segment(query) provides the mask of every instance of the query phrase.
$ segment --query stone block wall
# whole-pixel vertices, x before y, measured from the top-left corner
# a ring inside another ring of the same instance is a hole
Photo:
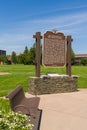
[[[37,95],[46,94],[61,93],[68,92],[72,92],[77,91],[77,85],[78,77],[74,76],[68,77],[70,76],[65,75],[67,76],[61,76],[63,75],[51,77],[46,75],[47,76],[39,77],[31,77],[29,80],[29,93]]]

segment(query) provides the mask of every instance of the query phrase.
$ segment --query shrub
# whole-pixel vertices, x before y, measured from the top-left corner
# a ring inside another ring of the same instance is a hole
[[[30,120],[28,116],[25,115],[20,113],[10,112],[7,114],[6,115],[5,111],[0,111],[0,130],[32,130],[33,125],[29,123]]]
[[[81,59],[81,64],[83,65],[87,65],[87,59]]]

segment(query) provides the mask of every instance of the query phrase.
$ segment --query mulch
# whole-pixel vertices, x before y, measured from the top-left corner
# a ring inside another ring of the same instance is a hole
[[[31,130],[40,130],[41,119],[42,115],[42,110],[38,109],[36,116],[36,118],[30,117],[30,123],[34,125],[33,129]]]

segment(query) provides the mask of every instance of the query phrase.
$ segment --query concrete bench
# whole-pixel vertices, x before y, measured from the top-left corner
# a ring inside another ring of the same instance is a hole
[[[19,112],[19,111],[27,115],[29,115],[33,117],[34,118],[36,118],[36,114],[38,110],[38,107],[40,99],[39,97],[26,98],[25,94],[22,87],[21,86],[17,86],[14,90],[7,95],[6,98],[9,98],[12,110],[15,112]]]

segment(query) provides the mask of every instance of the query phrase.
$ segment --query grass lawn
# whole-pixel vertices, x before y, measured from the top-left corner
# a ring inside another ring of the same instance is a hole
[[[0,65],[0,72],[8,72],[11,74],[4,75],[0,75],[0,96],[4,96],[10,92],[12,90],[18,85],[21,84],[23,86],[24,90],[24,91],[28,91],[29,84],[29,80],[28,82],[30,76],[34,76],[35,74],[35,66],[31,65]],[[87,66],[73,66],[72,69],[72,75],[77,75],[79,76],[78,81],[78,87],[81,88],[87,88]],[[41,74],[52,73],[65,74],[65,70],[66,72],[65,68],[47,68],[46,66],[46,68],[42,66],[41,69]]]
[[[0,111],[3,111],[4,109],[5,113],[7,113],[11,111],[10,103],[8,99],[6,99],[0,98]]]

